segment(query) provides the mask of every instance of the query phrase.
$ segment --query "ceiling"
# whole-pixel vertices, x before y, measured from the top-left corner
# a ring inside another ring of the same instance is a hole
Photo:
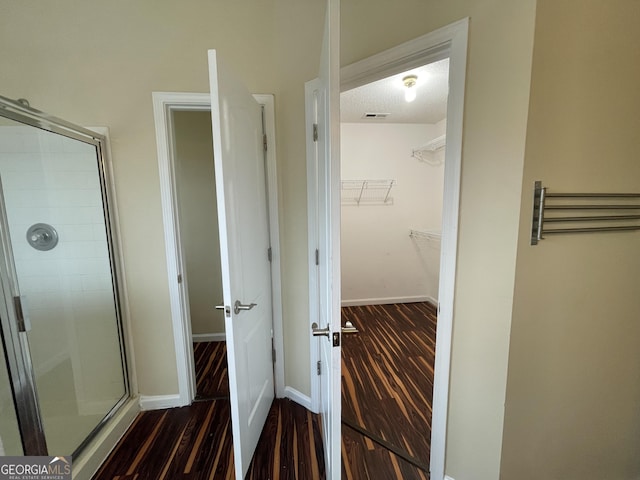
[[[446,118],[446,107],[448,88],[449,58],[405,72],[350,90],[341,93],[341,122],[348,123],[421,123],[434,124]],[[417,95],[415,100],[409,103],[404,100],[404,87],[402,79],[409,74],[417,75],[418,79],[415,87]],[[364,113],[382,113],[389,115],[385,118],[363,118]]]

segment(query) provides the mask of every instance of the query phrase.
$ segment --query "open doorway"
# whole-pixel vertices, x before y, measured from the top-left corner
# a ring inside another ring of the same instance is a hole
[[[213,307],[223,304],[222,281],[212,135],[211,114],[208,110],[175,110],[170,112],[173,129],[174,161],[174,175],[179,236],[183,265],[181,282],[184,286],[186,307],[191,328],[193,344],[193,360],[195,375],[196,400],[228,398],[229,393],[225,336],[224,311]]]
[[[433,402],[430,448],[430,472],[432,478],[444,478],[444,473],[447,424],[456,263],[457,259],[465,79],[469,20],[465,18],[427,34],[343,67],[339,69],[339,90],[345,91],[448,58],[449,63],[442,219],[441,251],[438,288],[437,333],[433,388]],[[341,167],[339,139],[339,93],[330,74],[307,83],[305,87],[307,135],[308,234],[309,296],[309,325],[313,333],[310,344],[313,360],[310,370],[312,409],[326,413],[340,412],[342,400],[331,395],[328,408],[321,402],[327,400],[324,392],[340,391],[341,363],[332,361],[332,369],[322,369],[322,357],[316,336],[325,334],[317,325],[326,325],[334,346],[339,348],[341,308],[340,288],[341,276],[340,234],[341,222]],[[333,453],[341,441],[340,428],[336,428],[327,434],[329,447]],[[338,447],[335,459],[345,453]],[[340,471],[340,464],[333,471]]]
[[[361,450],[366,460],[367,453],[382,449],[388,451],[397,467],[410,476],[428,478],[429,471],[436,332],[439,290],[448,86],[449,76],[449,59],[445,58],[342,92],[341,97],[341,273],[343,333],[342,436],[347,460],[350,450]],[[349,461],[344,461],[343,468],[349,469]]]
[[[197,168],[192,165],[185,167],[191,177],[210,174],[209,179],[197,178],[187,182],[187,196],[192,195],[202,203],[194,208],[191,232],[186,235],[196,236],[195,240],[219,254],[216,215],[216,190],[213,171],[211,146],[212,142],[210,113],[211,109],[211,96],[205,93],[154,92],[153,96],[159,167],[170,303],[175,344],[179,395],[146,398],[141,401],[143,409],[165,408],[189,405],[196,398],[197,388],[196,371],[198,358],[194,359],[194,344],[225,341],[226,335],[222,322],[216,330],[216,308],[222,298],[210,293],[215,290],[215,273],[205,272],[210,278],[204,287],[197,285],[196,290],[214,289],[202,294],[200,299],[192,300],[195,281],[188,270],[189,258],[185,251],[186,238],[182,238],[182,216],[180,210],[180,188],[176,181],[181,172],[176,160],[176,142],[182,143],[189,155],[209,158]],[[280,261],[278,215],[274,101],[273,95],[253,95],[254,99],[262,106],[265,140],[268,146],[265,157],[268,217],[270,226],[272,303],[273,327],[273,348],[275,352],[274,377],[277,396],[284,396],[284,377],[282,323],[282,303],[280,291]],[[204,324],[196,325],[191,322],[191,302],[199,303],[208,311],[201,318]],[[183,124],[191,132],[175,135],[176,121]],[[226,363],[217,355],[212,363],[222,369]],[[211,258],[211,252],[205,252],[211,268],[215,268],[216,260]],[[201,193],[191,192],[192,181],[198,183]],[[198,213],[204,211],[209,225],[205,227]],[[212,357],[204,351],[207,364]],[[198,263],[200,257],[196,254],[192,262]],[[193,147],[196,142],[201,147]]]

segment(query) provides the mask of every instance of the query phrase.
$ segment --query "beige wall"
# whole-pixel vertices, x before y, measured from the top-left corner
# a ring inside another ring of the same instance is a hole
[[[110,127],[113,158],[130,305],[136,369],[140,392],[146,395],[164,395],[178,392],[169,305],[151,91],[208,91],[207,49],[214,47],[254,93],[275,93],[280,184],[280,206],[286,351],[294,360],[287,365],[286,382],[302,391],[309,391],[308,368],[298,368],[308,362],[306,268],[306,223],[304,182],[299,179],[305,178],[304,115],[304,82],[317,76],[324,7],[322,2],[308,0],[248,1],[129,2],[124,0],[79,2],[68,0],[52,2],[0,0],[0,58],[5,66],[0,73],[0,94],[12,98],[27,97],[33,106],[83,125],[104,125]]]
[[[211,114],[207,111],[177,111],[173,113],[176,182],[179,212],[180,233],[185,263],[185,277],[188,290],[190,317],[193,334],[202,334],[225,333],[224,312],[214,307],[223,303],[222,279],[213,153]]]
[[[341,180],[391,180],[395,182],[390,190],[373,188],[363,193],[363,201],[359,204],[352,200],[362,192],[359,188],[343,190],[341,215],[341,297],[343,304],[371,304],[430,300],[437,304],[440,256],[440,240],[410,237],[409,232],[413,229],[435,232],[441,231],[444,164],[430,164],[412,157],[411,152],[442,134],[443,124],[396,124],[342,123],[340,132],[341,152]],[[443,161],[445,153],[443,149],[433,154],[436,161]],[[388,192],[390,200],[386,204],[382,202]]]
[[[186,1],[74,1],[0,0],[0,59],[5,66],[0,72],[0,94],[14,98],[27,97],[32,105],[81,124],[110,126],[124,249],[139,388],[146,395],[172,394],[178,391],[170,320],[151,96],[152,91],[207,91],[206,49],[214,46],[255,93],[275,93],[276,99],[286,370],[286,384],[309,394],[309,366],[304,119],[304,81],[316,77],[325,2],[316,0]],[[455,310],[447,473],[458,480],[498,478],[509,333],[511,314],[535,10],[535,0],[396,0],[342,0],[342,65],[354,62],[467,16],[471,17],[464,125],[460,237]]]
[[[539,0],[536,25],[530,112],[526,151],[507,391],[501,479],[509,480],[546,479],[640,479],[640,378],[638,364],[640,294],[639,233],[587,234],[549,237],[533,248],[529,245],[533,181],[540,180],[555,192],[639,192],[640,106],[640,29],[640,3],[634,0],[562,0]]]
[[[448,428],[446,473],[457,480],[498,478],[499,471],[509,332],[511,317],[517,234],[528,103],[535,9],[535,1],[489,0],[428,1],[344,0],[342,7],[342,63],[347,64],[411,39],[466,16],[470,16],[470,28],[463,142],[462,183],[457,281],[454,320],[450,409]]]

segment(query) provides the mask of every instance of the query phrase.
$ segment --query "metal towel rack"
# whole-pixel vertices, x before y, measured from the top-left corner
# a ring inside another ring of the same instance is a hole
[[[640,193],[562,193],[548,192],[547,187],[543,187],[541,181],[536,181],[534,189],[531,241],[531,245],[535,245],[547,235],[556,234],[585,233],[640,230]],[[575,212],[579,215],[572,215],[562,212]]]

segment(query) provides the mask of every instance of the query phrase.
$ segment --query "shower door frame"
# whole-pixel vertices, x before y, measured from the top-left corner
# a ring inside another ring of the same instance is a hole
[[[73,452],[76,456],[95,438],[102,428],[121,408],[131,396],[131,368],[126,353],[130,350],[126,334],[128,311],[121,247],[117,226],[117,213],[107,138],[102,134],[32,108],[25,102],[15,101],[0,95],[0,116],[26,125],[73,139],[95,147],[106,233],[117,327],[124,384],[124,394]],[[22,443],[25,455],[48,455],[43,423],[41,418],[33,369],[27,336],[27,330],[20,326],[16,308],[20,308],[14,300],[19,294],[5,209],[3,203],[0,207],[0,291],[0,332],[6,353],[6,358]],[[0,194],[4,202],[2,185],[0,180]]]

